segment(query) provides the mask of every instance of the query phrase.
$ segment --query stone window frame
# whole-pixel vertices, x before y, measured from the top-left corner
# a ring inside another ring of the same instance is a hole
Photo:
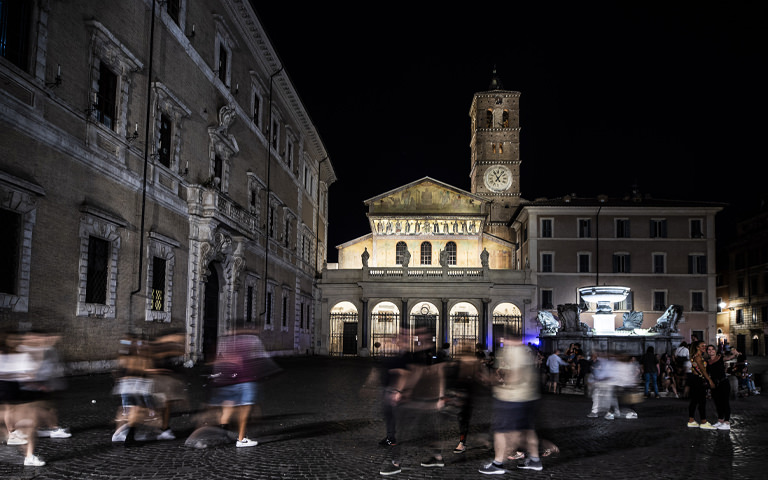
[[[420,245],[420,265],[432,265],[432,254],[433,250],[431,242],[427,241],[423,241]]]
[[[706,291],[702,289],[696,289],[690,291],[690,303],[691,301],[690,310],[692,312],[704,312],[706,309]],[[695,296],[700,294],[701,298],[700,304],[695,302]]]
[[[651,252],[651,272],[654,274],[667,274],[667,252]],[[656,271],[656,261],[657,257],[662,257],[662,271],[660,272]]]
[[[275,314],[274,306],[275,292],[277,284],[273,281],[269,280],[266,286],[264,313],[265,312],[264,324],[263,328],[266,330],[274,331],[274,312]]]
[[[15,294],[0,292],[0,310],[9,310],[13,312],[28,312],[29,303],[32,256],[32,235],[36,224],[37,198],[45,195],[45,191],[39,186],[23,180],[4,172],[0,171],[0,207],[21,215],[21,240],[18,255],[19,270]]]
[[[288,332],[290,328],[290,322],[289,324],[290,315],[289,317],[291,302],[291,290],[289,286],[283,285],[281,289],[281,301],[280,324],[280,332]]]
[[[103,130],[112,132],[125,138],[128,134],[129,128],[127,118],[129,108],[128,107],[133,74],[143,69],[143,63],[100,22],[96,20],[88,20],[85,25],[90,29],[91,35],[90,83],[89,98],[93,105],[88,110],[88,118],[93,124],[102,126]],[[110,128],[96,120],[95,98],[98,94],[99,70],[103,62],[117,77],[117,82],[115,124]]]
[[[541,251],[540,254],[540,269],[539,269],[541,273],[553,273],[555,270],[555,252],[551,251]],[[548,257],[550,261],[547,263],[544,259]],[[547,265],[549,269],[544,270]]]
[[[173,279],[176,255],[173,249],[180,248],[180,244],[172,239],[151,230],[148,234],[147,257],[146,290],[147,297],[145,311],[145,321],[149,322],[158,321],[169,323],[172,318],[173,292]],[[161,258],[166,261],[165,276],[164,299],[164,311],[152,310],[152,289],[154,274],[154,263],[152,260],[156,257]]]
[[[668,308],[669,304],[669,294],[668,290],[664,289],[655,289],[651,291],[651,310],[654,311],[664,312]],[[657,294],[662,294],[664,302],[663,308],[659,308],[663,305],[656,305],[656,298]]]
[[[153,141],[153,153],[152,157],[155,165],[165,169],[166,168],[181,175],[187,174],[189,170],[189,160],[182,167],[180,157],[180,152],[182,143],[183,119],[191,116],[192,111],[175,96],[166,85],[161,82],[152,82],[153,104],[152,112],[154,113],[152,133]],[[160,138],[160,125],[163,112],[172,120],[171,133],[171,146],[170,164],[167,168],[159,162],[159,154],[158,150]]]
[[[121,243],[121,230],[127,227],[127,223],[118,217],[109,213],[84,204],[80,210],[82,214],[79,227],[80,246],[79,251],[79,266],[78,270],[79,278],[77,291],[76,316],[80,317],[115,318],[115,311],[117,292],[118,262]],[[107,296],[105,304],[94,304],[85,302],[87,279],[89,242],[91,236],[103,239],[109,243],[110,248],[107,285]]]
[[[165,2],[161,9],[162,15],[168,18],[168,23],[174,25],[179,28],[183,30],[186,20],[187,4],[187,0],[178,0],[178,21],[174,21],[169,12],[168,11],[168,7],[170,4],[170,2]]]
[[[253,325],[257,321],[258,315],[258,285],[260,281],[260,277],[256,274],[252,272],[246,272],[243,284],[243,325],[249,325],[247,313],[249,309],[248,300],[248,288],[253,288],[253,294],[252,303],[250,306],[250,311]]]
[[[249,197],[247,202],[249,213],[254,216],[256,220],[255,225],[260,229],[264,228],[260,222],[262,215],[262,204],[263,206],[262,192],[266,191],[266,186],[254,172],[250,171],[246,173],[247,176]],[[255,199],[255,205],[254,203],[252,199]]]
[[[250,105],[249,105],[252,123],[259,132],[264,132],[263,120],[265,109],[264,96],[263,89],[258,81],[258,74],[254,70],[250,71],[251,79],[251,88]],[[255,106],[258,99],[258,110],[257,112]]]
[[[555,219],[551,217],[546,217],[544,218],[540,218],[540,233],[539,238],[553,238],[554,236]],[[549,230],[545,229],[545,222],[549,222]],[[546,232],[549,235],[545,235]]]
[[[292,245],[295,247],[294,243],[290,237],[291,233],[291,227],[293,227],[294,237],[297,230],[297,216],[288,206],[282,206],[282,221],[281,244],[286,248],[291,249]]]
[[[576,271],[579,273],[592,273],[592,252],[588,251],[579,251],[576,255],[577,264],[576,265]],[[581,270],[582,265],[581,261],[583,256],[587,256],[587,270],[585,271]]]
[[[223,15],[214,14],[215,30],[214,67],[215,78],[224,84],[227,89],[231,89],[231,78],[233,62],[233,58],[232,51],[239,48],[234,35],[225,20]],[[220,65],[220,54],[222,47],[226,52],[227,55],[226,70],[223,81],[219,71]]]
[[[615,238],[631,238],[631,223],[629,218],[625,217],[618,218],[614,218],[614,227],[615,231],[614,234]]]

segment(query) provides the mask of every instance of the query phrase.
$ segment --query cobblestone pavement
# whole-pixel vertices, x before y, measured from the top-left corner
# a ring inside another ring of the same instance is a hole
[[[43,467],[24,467],[21,447],[0,445],[0,479],[366,479],[383,478],[378,473],[388,450],[376,444],[385,434],[379,408],[380,391],[376,376],[378,365],[370,359],[341,359],[308,357],[278,359],[285,372],[263,384],[263,414],[249,425],[249,436],[260,441],[254,448],[236,448],[232,443],[205,449],[185,447],[185,438],[194,430],[196,414],[177,412],[171,421],[178,440],[143,442],[133,447],[110,442],[118,400],[109,393],[113,382],[107,374],[72,378],[60,402],[60,422],[74,434],[70,439],[39,439],[37,454],[48,463]],[[557,444],[561,454],[543,458],[543,471],[519,471],[512,464],[506,476],[557,479],[685,479],[692,478],[751,479],[766,478],[765,444],[768,439],[768,402],[764,395],[732,400],[732,431],[709,431],[687,428],[687,400],[671,398],[650,399],[632,406],[640,418],[611,420],[586,418],[592,402],[582,395],[543,395],[537,427],[541,437]],[[391,478],[428,479],[486,478],[476,469],[491,458],[489,428],[489,396],[478,397],[466,454],[452,454],[457,438],[456,420],[446,419],[445,468],[422,468],[417,457],[404,459],[402,473]],[[190,371],[191,408],[194,412],[205,396],[201,376]],[[714,421],[714,405],[709,402],[710,421]]]

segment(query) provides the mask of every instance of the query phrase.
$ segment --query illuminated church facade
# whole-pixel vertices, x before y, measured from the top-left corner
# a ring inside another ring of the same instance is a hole
[[[557,315],[558,305],[579,304],[581,321],[593,328],[591,315],[597,307],[581,300],[578,288],[603,283],[627,285],[632,291],[625,301],[615,306],[617,327],[621,327],[624,312],[643,312],[643,328],[650,328],[671,304],[683,306],[684,313],[679,335],[716,339],[715,252],[715,215],[723,206],[709,202],[654,200],[635,192],[623,198],[565,196],[561,198],[529,200],[521,198],[519,92],[504,89],[495,73],[488,90],[474,94],[469,114],[471,122],[470,192],[427,176],[366,200],[371,233],[338,245],[338,263],[324,268],[319,285],[321,293],[315,350],[321,354],[387,356],[395,352],[398,334],[406,333],[412,342],[427,334],[452,354],[473,350],[478,345],[491,350],[510,340],[537,343],[541,328],[536,316],[541,309]]]

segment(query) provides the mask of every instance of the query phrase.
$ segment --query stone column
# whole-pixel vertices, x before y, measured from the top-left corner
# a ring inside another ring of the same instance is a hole
[[[360,321],[361,327],[361,336],[362,336],[360,344],[361,349],[368,349],[369,329],[369,321],[370,321],[368,313],[368,299],[365,297],[361,297],[361,304],[362,304]]]
[[[440,321],[440,338],[441,340],[439,346],[437,347],[442,348],[444,344],[449,342],[449,318],[448,305],[449,299],[445,298],[441,299],[442,303]]]

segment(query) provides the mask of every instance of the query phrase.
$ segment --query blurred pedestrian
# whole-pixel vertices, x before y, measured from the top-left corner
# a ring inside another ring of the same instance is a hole
[[[690,398],[688,410],[689,416],[688,427],[710,430],[717,429],[707,421],[706,410],[706,385],[713,389],[715,386],[707,371],[707,363],[703,357],[706,347],[705,343],[697,340],[691,343],[690,351],[691,357],[691,372],[686,379],[690,389],[689,394]],[[697,408],[699,413],[700,421],[696,422],[695,415]]]
[[[445,363],[440,361],[435,347],[435,340],[432,332],[425,330],[419,330],[414,333],[413,354],[409,356],[405,368],[392,373],[393,383],[389,385],[390,399],[395,407],[398,418],[399,443],[387,452],[386,459],[380,470],[380,474],[386,476],[400,473],[403,459],[411,456],[404,450],[420,451],[426,447],[430,453],[420,464],[428,468],[444,466],[442,451],[442,435],[440,412],[444,405],[446,388]]]
[[[715,384],[712,394],[712,398],[716,408],[718,420],[713,426],[720,430],[730,430],[730,396],[731,392],[730,387],[730,383],[727,378],[725,362],[732,360],[737,357],[739,353],[736,349],[732,349],[730,352],[721,354],[714,345],[707,345],[707,368],[710,377]]]
[[[217,350],[217,357],[214,363],[214,386],[210,401],[210,405],[221,407],[220,426],[224,431],[228,429],[230,421],[234,415],[237,425],[237,436],[236,447],[250,447],[258,445],[258,441],[248,438],[246,430],[251,411],[258,400],[259,392],[258,380],[264,372],[258,370],[263,367],[262,360],[269,359],[260,338],[255,330],[242,330],[220,338]]]
[[[518,450],[526,452],[526,457],[516,467],[523,469],[542,470],[542,464],[539,455],[539,441],[534,424],[537,402],[540,395],[540,386],[534,366],[534,359],[530,349],[522,345],[508,344],[502,349],[499,370],[500,380],[493,388],[493,409],[491,423],[494,445],[494,457],[492,461],[482,466],[479,472],[485,474],[505,474],[503,463],[509,456]]]
[[[139,425],[143,424],[146,418],[156,418],[152,398],[152,381],[149,376],[150,370],[153,366],[152,353],[149,342],[134,334],[127,334],[120,341],[118,351],[118,365],[115,373],[116,379],[113,393],[120,396],[121,404],[116,417],[116,429],[112,437],[112,442],[125,442],[129,444],[134,443],[136,439],[135,434]]]
[[[548,376],[549,392],[556,394],[560,391],[559,387],[560,369],[561,366],[568,367],[568,363],[561,358],[560,354],[561,352],[559,348],[556,348],[554,352],[547,358],[546,363],[549,375]]]
[[[642,358],[642,364],[644,383],[644,395],[647,399],[650,395],[650,388],[649,384],[651,384],[656,398],[660,398],[658,387],[658,379],[660,371],[659,368],[659,361],[654,351],[654,346],[648,346],[646,352]]]
[[[154,364],[149,373],[153,388],[153,404],[160,417],[161,424],[156,439],[161,440],[174,440],[175,436],[170,426],[171,413],[174,408],[179,408],[188,402],[183,371],[183,356],[185,352],[185,336],[184,332],[171,331],[165,332],[153,341],[151,345]]]

